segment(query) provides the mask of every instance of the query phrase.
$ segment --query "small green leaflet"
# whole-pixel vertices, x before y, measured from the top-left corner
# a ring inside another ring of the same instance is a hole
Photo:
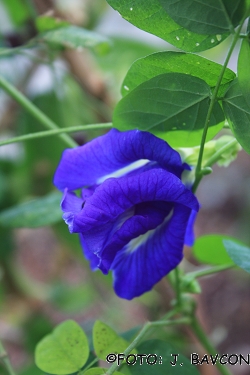
[[[230,240],[224,240],[223,243],[226,250],[229,256],[236,265],[243,269],[247,272],[250,273],[250,248],[239,244],[234,241]]]
[[[129,1],[121,0],[106,0],[113,8],[119,12],[121,16],[129,22],[141,29],[157,36],[170,43],[178,48],[188,52],[197,52],[209,49],[221,43],[229,34],[201,35],[190,31],[177,24],[168,14],[158,0],[133,0]]]
[[[25,227],[34,228],[53,224],[61,220],[62,214],[60,207],[60,203],[63,195],[59,192],[53,192],[44,197],[35,199],[31,201],[20,204],[5,210],[0,213],[0,225],[6,227],[16,228]]]
[[[242,94],[242,92],[237,79],[235,79],[230,86],[223,100],[223,106],[224,110],[232,131],[237,140],[244,149],[244,150],[250,154],[250,105],[247,104],[245,99]]]
[[[127,130],[136,128],[146,131],[150,131],[160,137],[165,138],[165,136],[172,147],[190,147],[198,145],[200,141],[209,106],[211,93],[210,87],[202,80],[187,74],[177,73],[168,73],[159,75],[141,84],[123,98],[115,108],[113,120],[113,125],[120,130]],[[215,103],[211,118],[210,124],[211,130],[215,124],[220,124],[212,136],[216,134],[223,125],[224,115],[219,104]]]
[[[67,320],[57,326],[51,334],[44,337],[38,344],[35,351],[35,363],[40,369],[51,374],[62,375],[66,375],[80,370],[87,361],[89,354],[89,349],[87,337],[81,327],[73,320]]]
[[[181,26],[195,33],[207,35],[216,34],[221,34],[229,32],[233,28],[237,26],[243,17],[245,9],[245,0],[236,0],[232,1],[224,0],[159,0],[162,6],[172,19]]]
[[[44,42],[55,45],[59,47],[64,47],[73,49],[88,48],[93,49],[97,52],[101,54],[108,52],[110,45],[109,40],[103,36],[96,33],[92,31],[87,30],[80,27],[70,25],[68,26],[62,27],[45,32],[39,35],[39,39]]]
[[[250,106],[250,41],[248,38],[244,38],[242,42],[238,58],[238,64],[237,68],[238,78],[239,84],[243,95],[245,99],[247,104]]]
[[[162,52],[158,52],[139,59],[134,62],[127,73],[122,85],[121,91],[123,96],[127,95],[131,91],[140,84],[158,75],[165,73],[186,73],[204,80],[212,89],[216,86],[222,67],[221,65],[200,56],[193,54],[181,52],[166,51]],[[235,77],[235,73],[227,68],[223,76],[219,96],[223,95],[224,91],[228,85]]]

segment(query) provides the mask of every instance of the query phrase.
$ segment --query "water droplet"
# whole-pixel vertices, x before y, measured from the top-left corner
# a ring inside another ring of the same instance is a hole
[[[179,36],[176,36],[176,40],[180,41],[178,40],[180,40]]]
[[[134,9],[131,7],[130,10],[131,11]]]
[[[195,45],[198,46],[201,44],[197,42]]]
[[[217,40],[220,41],[221,41],[222,37],[221,35],[216,35]]]
[[[124,89],[127,91],[129,91],[129,89],[125,84]]]
[[[213,39],[211,39],[211,43],[214,43],[216,41]]]

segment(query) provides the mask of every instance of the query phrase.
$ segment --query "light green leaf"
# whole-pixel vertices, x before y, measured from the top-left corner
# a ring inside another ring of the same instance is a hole
[[[2,226],[16,228],[25,227],[34,228],[53,224],[61,220],[62,214],[60,207],[60,202],[62,198],[62,194],[58,192],[53,192],[44,197],[40,198],[27,202],[21,204],[10,208],[1,212],[0,215],[0,225]]]
[[[126,348],[128,347],[129,343],[124,339],[117,334],[114,330],[104,323],[98,320],[94,323],[93,332],[93,341],[94,349],[96,353],[97,357],[103,360],[106,360],[106,356],[111,353],[123,353]]]
[[[87,361],[89,354],[88,340],[82,328],[73,320],[67,320],[56,327],[52,334],[46,336],[37,344],[35,352],[35,363],[40,369],[51,374],[62,375],[66,375],[80,370]]]
[[[40,40],[57,46],[75,49],[88,48],[93,49],[97,52],[101,54],[105,53],[109,50],[110,46],[109,40],[103,36],[91,31],[75,26],[70,25],[70,26],[63,27],[56,29],[48,31],[40,35]]]
[[[107,370],[108,369],[96,367],[90,369],[85,372],[84,371],[84,375],[105,375]],[[116,371],[112,374],[117,375],[124,375],[120,372],[118,372]]]
[[[127,95],[130,92],[136,87],[142,83],[158,75],[165,73],[172,73],[172,72],[189,74],[204,80],[212,89],[216,86],[221,70],[222,66],[203,57],[193,54],[189,54],[181,52],[165,51],[152,54],[137,60],[133,64],[130,68],[123,82],[121,91],[123,96]],[[235,73],[229,69],[226,69],[225,73],[222,79],[220,97],[227,86],[235,77]]]
[[[228,254],[234,263],[247,272],[250,273],[250,248],[246,246],[241,245],[232,240],[223,240],[223,243]]]
[[[238,64],[237,69],[239,85],[241,89],[243,95],[245,99],[247,104],[250,106],[250,43],[249,39],[244,38],[242,42],[238,58]]]
[[[205,235],[197,238],[193,247],[193,254],[196,259],[201,263],[209,264],[213,265],[217,265],[234,264],[230,258],[227,253],[223,244],[223,240],[229,240],[232,238],[224,235]]]
[[[159,0],[162,6],[172,19],[181,26],[193,32],[200,34],[221,34],[226,33],[238,25],[244,15],[245,7],[245,0],[236,0],[232,1],[224,0],[184,0],[186,1],[178,0]]]
[[[114,126],[120,130],[127,130],[137,128],[141,130],[150,131],[160,137],[167,139],[171,146],[176,147],[191,147],[199,144],[202,136],[203,128],[209,107],[211,91],[209,86],[202,80],[196,77],[190,75],[178,73],[168,73],[159,75],[141,84],[123,98],[116,107],[114,113],[113,122]],[[220,130],[223,124],[220,124],[224,119],[223,113],[218,103],[215,103],[214,109],[211,117],[210,126],[212,130],[214,125],[219,124],[213,136]]]
[[[190,52],[197,52],[209,49],[217,45],[226,38],[229,34],[215,35],[201,35],[187,30],[175,22],[168,14],[158,0],[132,0],[128,2],[123,0],[106,0],[110,5],[121,14],[121,16],[129,22],[141,29],[157,36],[170,43],[180,49]]]
[[[21,25],[29,18],[30,14],[28,7],[25,3],[23,3],[18,0],[2,0],[3,4],[6,8],[9,15],[15,26],[19,26]]]
[[[231,129],[233,133],[237,140],[246,152],[250,153],[250,105],[247,104],[245,99],[242,94],[242,92],[237,79],[235,79],[230,86],[223,100],[223,107]]]
[[[50,30],[57,29],[60,27],[65,27],[71,25],[67,21],[56,18],[49,16],[38,16],[35,21],[36,27],[39,32],[42,32]]]

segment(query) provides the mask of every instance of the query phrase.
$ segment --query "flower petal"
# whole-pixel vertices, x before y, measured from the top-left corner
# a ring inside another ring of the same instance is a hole
[[[113,128],[110,132],[93,140],[85,145],[74,149],[68,149],[64,151],[60,162],[54,177],[54,183],[57,188],[61,190],[67,187],[70,191],[95,184],[102,178],[127,166],[134,162],[145,160],[155,161],[163,168],[175,174],[180,177],[183,170],[188,167],[182,163],[179,153],[174,150],[164,141],[156,137],[150,133],[137,130],[133,130],[125,132],[121,132]]]
[[[116,256],[111,268],[113,270],[114,288],[118,296],[129,300],[142,294],[148,291],[167,274],[179,264],[183,256],[183,248],[185,233],[191,210],[189,208],[179,204],[176,204],[172,217],[161,225],[155,230],[149,232],[148,238],[144,241],[139,242],[137,247],[130,251],[130,245],[125,246]]]
[[[73,228],[73,232],[82,233],[95,227],[103,225],[113,220],[127,210],[142,202],[148,202],[163,201],[175,203],[180,203],[198,212],[199,206],[198,201],[191,191],[184,186],[179,178],[171,173],[161,169],[154,169],[129,177],[125,176],[118,179],[112,178],[105,181],[101,186],[97,187],[93,195],[87,199],[84,207],[79,213],[75,215]]]

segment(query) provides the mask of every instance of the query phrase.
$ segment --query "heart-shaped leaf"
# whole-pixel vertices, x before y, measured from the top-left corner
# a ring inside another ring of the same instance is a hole
[[[87,361],[89,354],[89,349],[87,337],[81,327],[73,320],[67,320],[56,327],[52,334],[46,336],[37,344],[35,352],[35,362],[38,367],[45,372],[58,375],[65,375],[73,373],[80,370]]]

